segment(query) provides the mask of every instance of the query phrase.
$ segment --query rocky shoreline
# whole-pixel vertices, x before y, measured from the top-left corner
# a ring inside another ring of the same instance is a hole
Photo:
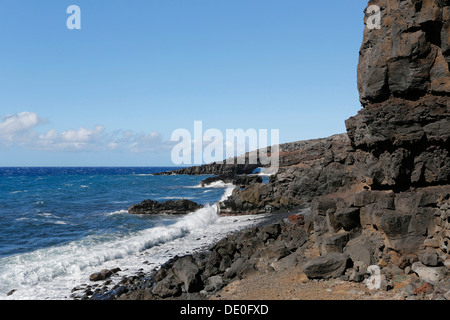
[[[161,266],[154,269],[149,272],[140,271],[134,274],[130,274],[125,270],[119,268],[115,268],[110,270],[102,270],[92,274],[89,278],[89,282],[77,286],[72,289],[71,298],[77,300],[114,300],[118,299],[125,300],[156,299],[206,299],[211,296],[214,292],[195,292],[197,293],[179,291],[177,281],[175,277],[171,277],[165,281],[174,280],[178,289],[171,295],[166,292],[161,295],[149,295],[157,283],[161,281],[161,274],[172,268],[173,264],[179,260],[186,260],[195,261],[195,264],[202,265],[210,256],[216,244],[211,246],[207,246],[194,252],[190,255],[182,257],[176,256]],[[295,212],[304,212],[308,213],[309,209],[305,207],[300,207],[291,211],[285,211],[269,214],[263,219],[253,224],[251,228],[255,230],[269,226],[276,222],[286,219]],[[224,241],[235,236],[241,232],[247,232],[243,230],[234,233],[221,241]],[[114,276],[120,278],[115,285],[111,279]],[[222,284],[230,283],[230,279],[228,279]],[[161,290],[162,284],[155,290]]]
[[[375,291],[366,290],[366,300],[372,293],[376,299],[388,298],[401,300],[432,299],[448,299],[450,288],[450,260],[436,252],[436,243],[427,238],[421,250],[402,255],[398,254],[386,245],[381,233],[363,228],[360,222],[354,223],[351,214],[347,218],[338,220],[338,232],[333,234],[328,229],[330,215],[326,218],[327,224],[322,223],[324,210],[330,212],[328,207],[333,203],[326,199],[319,199],[312,203],[312,211],[308,208],[300,208],[296,210],[274,214],[261,225],[236,232],[207,248],[189,255],[172,258],[163,265],[149,273],[142,272],[135,275],[123,275],[120,282],[112,288],[108,288],[108,277],[121,270],[104,270],[98,274],[107,276],[91,280],[96,285],[74,288],[73,299],[107,300],[197,300],[220,299],[233,283],[259,276],[276,277],[284,272],[295,272],[301,276],[298,285],[307,283],[324,286],[332,280],[347,283],[361,284],[368,288],[374,279],[369,266],[377,265],[380,271],[379,286]],[[353,203],[357,205],[363,205],[366,194],[355,195]],[[421,205],[429,206],[432,201]],[[439,204],[445,208],[450,205]]]

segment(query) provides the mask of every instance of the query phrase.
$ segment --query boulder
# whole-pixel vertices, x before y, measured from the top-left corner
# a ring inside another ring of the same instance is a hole
[[[388,238],[390,247],[395,250],[405,253],[411,253],[416,251],[425,239],[425,233],[420,230],[417,230],[413,221],[413,215],[393,210],[385,212],[381,220],[381,228]]]
[[[242,258],[237,258],[231,265],[225,273],[224,277],[232,279],[240,275],[242,271],[246,267],[245,264],[247,260],[248,259]]]
[[[412,264],[412,271],[414,271],[419,277],[421,279],[424,281],[431,283],[437,283],[441,280],[445,278],[446,274],[446,268],[444,267],[428,267],[424,265],[420,262],[416,262]]]
[[[115,268],[110,270],[108,269],[104,269],[99,272],[94,273],[90,275],[89,280],[93,282],[100,281],[104,280],[110,277],[114,274],[122,270],[119,268]]]
[[[182,288],[183,282],[177,277],[173,274],[170,274],[164,278],[160,281],[159,280],[153,288],[152,291],[153,294],[158,296],[161,298],[175,297],[180,295],[182,292]]]
[[[222,288],[225,284],[222,277],[217,275],[218,276],[213,276],[209,278],[208,279],[208,285],[210,285],[214,290],[218,290]]]
[[[440,263],[438,254],[436,252],[432,251],[425,251],[424,253],[420,254],[418,258],[419,258],[420,262],[422,262],[425,266],[432,267],[437,267],[439,264]]]
[[[201,287],[202,283],[200,279],[200,270],[195,260],[192,256],[186,256],[177,260],[173,265],[172,270],[174,274],[184,285],[184,291],[189,293],[192,292],[198,292],[199,287]]]
[[[368,241],[364,242],[357,238],[355,241],[351,241],[345,248],[344,252],[350,257],[352,261],[359,261],[363,262],[366,266],[372,265],[375,261],[374,252],[375,254],[375,248],[372,247]]]
[[[323,243],[325,251],[328,253],[334,252],[337,253],[342,253],[344,248],[349,240],[349,233],[347,232],[342,232],[325,238]]]
[[[334,213],[335,226],[335,231],[337,231],[342,228],[346,231],[350,231],[360,226],[360,208],[348,207],[350,208],[345,208]]]
[[[309,236],[307,232],[303,229],[299,227],[295,227],[284,231],[281,235],[281,239],[285,245],[287,249],[288,250],[292,252],[303,246],[309,239]]]
[[[211,251],[215,251],[222,257],[229,256],[233,256],[236,250],[236,246],[232,240],[231,242],[229,238],[226,238],[222,239],[214,245],[212,246]]]
[[[317,258],[311,260],[304,265],[302,269],[309,279],[323,279],[336,278],[344,274],[349,262],[349,258],[348,255],[336,253],[329,253],[324,255]]]
[[[264,248],[258,251],[252,258],[259,258],[258,264],[258,268],[264,269],[271,265],[272,263],[277,261],[289,255],[290,253],[283,241],[278,240]]]

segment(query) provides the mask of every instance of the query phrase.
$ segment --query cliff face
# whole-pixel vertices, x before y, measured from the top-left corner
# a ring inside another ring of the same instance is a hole
[[[369,5],[378,5],[381,9],[381,29],[365,28],[358,66],[358,87],[363,108],[358,114],[346,121],[347,133],[356,156],[353,171],[366,182],[370,189],[361,192],[341,194],[330,194],[314,199],[313,208],[316,220],[317,247],[326,252],[327,239],[343,229],[348,233],[358,229],[364,234],[376,234],[383,242],[388,251],[398,254],[417,254],[423,250],[431,251],[444,259],[448,253],[450,230],[448,211],[450,203],[450,98],[449,47],[450,1],[434,0],[412,1],[380,0],[369,1]]]
[[[373,29],[365,28],[358,68],[358,85],[360,100],[364,107],[357,115],[346,121],[348,135],[354,148],[368,152],[366,175],[371,179],[373,188],[405,190],[412,186],[440,185],[448,183],[450,176],[449,138],[450,132],[449,112],[450,78],[449,68],[450,62],[449,47],[450,1],[434,0],[408,1],[383,0],[368,2],[381,7],[381,29]]]
[[[224,205],[224,209],[239,212],[252,210],[262,212],[276,208],[290,208],[312,198],[309,237],[325,261],[336,254],[348,255],[355,265],[372,265],[396,267],[406,271],[409,267],[419,278],[418,284],[425,284],[434,290],[433,297],[439,297],[439,292],[450,292],[449,270],[450,266],[450,98],[449,48],[450,1],[436,0],[370,0],[369,4],[381,7],[381,29],[365,28],[357,73],[358,87],[363,108],[358,114],[346,121],[347,139],[331,141],[323,138],[321,143],[298,150],[302,155],[288,167],[284,167],[265,185],[254,185],[242,190],[237,189]]]
[[[365,106],[375,103],[389,100],[392,96],[404,98],[410,100],[432,94],[448,96],[450,89],[450,76],[449,72],[450,54],[450,43],[449,38],[450,18],[449,0],[411,0],[407,1],[391,0],[371,0],[368,5],[378,5],[381,9],[381,29],[373,29],[365,28],[363,43],[360,52],[360,58],[358,68],[358,87],[361,103]]]

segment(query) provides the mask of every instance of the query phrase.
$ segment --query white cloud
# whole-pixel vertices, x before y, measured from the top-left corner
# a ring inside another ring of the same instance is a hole
[[[28,112],[24,112],[13,115],[7,115],[0,117],[0,145],[9,145],[15,142],[26,141],[34,138],[37,134],[30,130],[38,125],[46,122],[46,120],[39,118],[36,113]]]
[[[121,131],[107,132],[104,126],[98,125],[91,129],[83,127],[76,129],[71,129],[62,132],[52,129],[40,135],[36,130],[36,127],[48,121],[40,118],[36,113],[28,112],[23,112],[15,115],[7,115],[0,118],[0,147],[19,146],[24,148],[51,151],[109,151],[146,152],[156,152],[170,149],[174,143],[164,141],[161,135],[157,132],[153,132],[148,134],[142,133],[136,133],[131,130]]]
[[[2,117],[2,121],[0,121],[0,134],[5,135],[12,135],[22,131],[26,130],[35,126],[42,121],[36,113],[28,112],[24,112],[14,115],[7,115]]]

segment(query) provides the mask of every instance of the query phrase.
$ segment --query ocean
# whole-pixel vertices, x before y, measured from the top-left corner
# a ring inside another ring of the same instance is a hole
[[[23,300],[59,300],[70,299],[71,289],[78,285],[89,282],[89,275],[104,269],[119,268],[123,271],[111,279],[118,281],[122,275],[141,271],[149,272],[176,255],[188,254],[208,246],[230,233],[255,224],[264,217],[258,216],[219,217],[217,202],[231,194],[234,186],[218,182],[202,188],[199,183],[209,176],[153,175],[154,173],[177,169],[160,167],[136,168],[47,168],[0,168],[0,299]],[[188,199],[204,205],[202,209],[182,216],[160,215],[130,215],[127,208],[146,199],[160,201]]]

